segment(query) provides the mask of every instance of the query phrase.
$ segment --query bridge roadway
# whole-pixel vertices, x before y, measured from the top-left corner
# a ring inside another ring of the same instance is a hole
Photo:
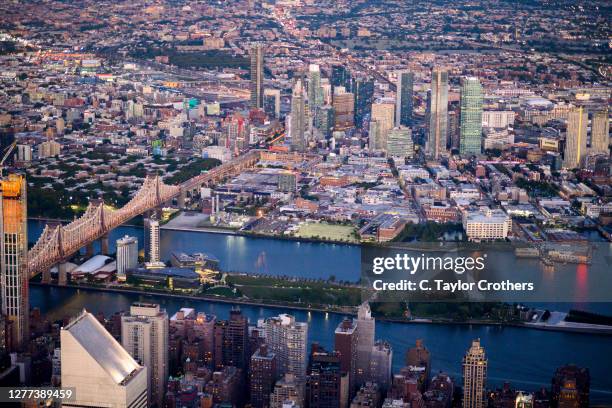
[[[196,196],[201,188],[239,174],[243,170],[254,166],[265,154],[264,160],[275,160],[294,163],[306,159],[305,155],[295,153],[269,152],[262,150],[251,150],[246,153],[207,172],[194,177],[179,185],[174,186],[163,183],[159,175],[148,176],[141,187],[129,202],[120,209],[114,209],[108,206],[100,199],[93,199],[83,215],[65,226],[60,223],[47,224],[38,240],[28,253],[28,270],[31,277],[43,273],[43,281],[50,281],[50,270],[53,266],[62,264],[82,248],[101,238],[103,251],[108,248],[108,232],[135,217],[177,199],[179,208],[183,208],[189,195]]]

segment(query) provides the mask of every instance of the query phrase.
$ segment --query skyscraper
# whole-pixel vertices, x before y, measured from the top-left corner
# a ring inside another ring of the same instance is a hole
[[[590,406],[590,371],[586,368],[582,368],[572,364],[558,368],[555,372],[552,381],[551,391],[552,401],[551,406],[579,408],[585,408]]]
[[[357,324],[357,321],[346,317],[338,326],[335,331],[335,351],[339,352],[340,366],[342,373],[348,374],[349,384],[349,400],[353,397],[357,387],[356,387],[358,348],[358,340],[359,336]]]
[[[339,87],[343,87],[347,90],[350,86],[350,73],[344,65],[333,65],[331,72],[331,83],[335,93],[335,88]]]
[[[249,381],[251,400],[251,406],[254,408],[266,408],[270,406],[270,395],[273,391],[275,381],[277,377],[276,357],[274,353],[268,350],[267,346],[264,344],[251,356],[249,374]]]
[[[609,131],[609,114],[607,109],[605,110],[601,110],[593,113],[591,123],[591,132],[590,153],[598,153],[609,154],[609,146],[610,142]]]
[[[400,127],[396,127],[390,130],[387,135],[387,147],[386,145],[387,156],[396,158],[402,161],[406,158],[412,158],[414,153],[411,128],[402,126]]]
[[[439,68],[432,69],[431,90],[429,94],[428,112],[429,120],[428,131],[427,152],[435,158],[439,158],[440,155],[446,151],[446,147],[448,116],[448,72]]]
[[[580,167],[584,158],[587,154],[587,137],[588,113],[586,109],[582,107],[578,107],[571,110],[568,115],[567,124],[566,142],[564,160],[564,167],[570,169]]]
[[[321,86],[321,75],[319,65],[314,64],[310,64],[309,68],[308,81],[308,100],[309,110],[313,115],[317,108],[323,105],[323,90]]]
[[[147,230],[145,236],[146,240],[146,249],[148,252],[148,264],[154,267],[160,265],[160,228],[159,221],[154,217],[150,217],[147,222]]]
[[[310,356],[310,361],[308,371],[307,396],[309,408],[339,408],[341,403],[342,393],[342,379],[340,353],[336,351],[334,352],[327,352],[314,343]]]
[[[250,46],[250,104],[251,108],[262,109],[263,107],[264,83],[264,53],[263,44],[257,43]]]
[[[138,240],[134,237],[126,236],[116,241],[117,255],[117,275],[119,279],[125,279],[127,269],[137,268],[138,263]]]
[[[363,126],[363,122],[366,116],[371,113],[371,107],[374,91],[374,82],[372,79],[365,77],[358,77],[353,80],[351,91],[354,95],[355,100],[354,103],[354,123],[356,127],[360,128]]]
[[[423,343],[422,339],[417,339],[415,346],[407,350],[405,357],[405,362],[406,366],[411,367],[420,368],[424,368],[425,372],[425,383],[429,380],[431,369],[431,357],[430,353]]]
[[[230,319],[227,321],[217,321],[214,328],[214,344],[215,350],[214,354],[215,362],[215,367],[218,369],[229,366],[237,367],[241,369],[245,372],[248,364],[248,347],[249,343],[248,328],[248,320],[242,313],[239,308],[233,308],[230,312]]]
[[[395,125],[396,127],[403,126],[412,126],[413,102],[413,89],[414,73],[407,71],[403,71],[399,73],[398,72],[396,98],[396,104]]]
[[[322,134],[326,138],[330,137],[334,126],[334,110],[332,106],[327,105],[317,108],[315,114],[314,125]]]
[[[384,150],[387,146],[387,139],[389,130],[393,128],[395,120],[395,104],[388,100],[382,99],[371,105],[371,120],[378,122],[378,133],[375,137],[377,146]]]
[[[271,117],[275,119],[280,119],[280,90],[276,89],[266,88],[264,91],[264,104],[263,102],[264,111]]]
[[[472,343],[463,360],[463,373],[464,387],[463,408],[481,408],[485,407],[485,387],[487,372],[487,361],[484,349],[480,344],[480,339],[475,339]]]
[[[169,339],[168,314],[156,304],[136,303],[131,306],[129,315],[122,316],[122,344],[125,349],[138,363],[147,367],[148,377],[149,400],[153,406],[163,407],[163,399],[165,394],[168,375],[168,345]]]
[[[389,343],[382,341],[377,341],[373,347],[368,361],[369,363],[369,369],[368,380],[377,383],[381,388],[384,391],[388,390],[391,384],[392,370],[393,351]]]
[[[375,320],[372,316],[370,307],[368,302],[365,302],[359,306],[357,317],[357,328],[359,335],[357,349],[357,373],[356,384],[359,386],[363,385],[369,379],[368,375],[369,371],[369,365],[374,346],[375,334]]]
[[[61,330],[60,334],[61,348],[61,381],[62,387],[74,389],[75,399],[70,401],[69,406],[80,407],[94,407],[110,406],[120,408],[143,408],[148,407],[148,381],[147,368],[138,364],[134,359],[110,334],[91,313],[85,311]]]
[[[0,180],[0,283],[1,289],[2,313],[10,324],[11,331],[10,336],[12,348],[19,349],[24,348],[29,340],[29,296],[27,262],[27,184],[24,177],[16,174],[12,174]]]
[[[472,77],[467,77],[463,79],[461,89],[460,116],[460,153],[467,155],[481,153],[482,127],[482,117],[483,95],[482,86],[478,78]]]
[[[297,322],[293,316],[286,314],[282,314],[278,316],[266,319],[263,323],[265,331],[266,343],[271,351],[275,353],[277,357],[277,365],[280,376],[288,373],[294,375],[298,381],[305,381],[306,367],[308,327],[307,323]]]
[[[304,152],[307,146],[306,139],[306,132],[305,103],[304,89],[302,79],[298,78],[293,88],[291,104],[291,146],[294,151],[300,152]]]
[[[354,120],[355,102],[353,93],[346,92],[345,87],[337,87],[334,89],[333,102],[333,107],[335,115],[335,130],[345,130],[354,126]]]

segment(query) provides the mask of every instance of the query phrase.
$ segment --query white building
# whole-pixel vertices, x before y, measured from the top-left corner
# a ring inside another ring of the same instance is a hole
[[[61,151],[61,147],[60,143],[51,140],[40,143],[38,146],[38,158],[41,159],[50,157],[59,156]]]
[[[502,210],[494,210],[486,208],[486,210],[469,212],[465,213],[463,217],[463,227],[467,235],[469,240],[505,239],[511,230],[512,226],[511,218]]]
[[[32,161],[32,148],[30,145],[24,144],[18,144],[16,147],[16,160],[19,162],[28,162]]]
[[[375,333],[375,320],[372,316],[370,307],[367,301],[358,307],[357,324],[358,335],[357,348],[357,365],[356,369],[357,379],[357,384],[360,385],[369,379],[369,366],[372,355],[374,345]]]
[[[226,147],[222,146],[206,146],[202,151],[202,158],[211,158],[216,159],[222,162],[230,161],[232,156],[231,150]]]
[[[165,311],[155,304],[134,303],[130,309],[130,314],[122,317],[122,345],[133,358],[147,368],[148,374],[149,401],[159,407],[163,407],[163,399],[165,394],[168,375],[168,317]]]
[[[74,388],[75,399],[63,404],[64,406],[85,407],[143,408],[148,406],[147,399],[147,368],[139,365],[119,343],[111,336],[97,319],[90,313],[84,312],[60,331],[61,346],[61,383],[63,388]]]
[[[495,128],[499,129],[514,125],[515,113],[512,111],[483,111],[482,116],[482,126],[485,127]]]
[[[372,348],[369,364],[369,381],[375,382],[384,390],[388,390],[391,385],[393,352],[391,347],[388,343],[381,341],[377,341],[375,345]]]
[[[134,237],[126,236],[116,241],[117,253],[117,258],[116,262],[117,268],[117,275],[119,279],[125,279],[126,271],[129,269],[136,268],[138,264],[138,240]]]
[[[146,241],[146,248],[148,252],[148,262],[147,266],[155,267],[161,264],[160,257],[160,228],[159,221],[154,218],[150,218],[147,223]]]
[[[300,322],[296,322],[293,316],[286,314],[282,314],[276,317],[271,317],[260,323],[265,330],[265,334],[266,342],[273,353],[275,353],[278,359],[277,364],[279,375],[293,374],[299,382],[305,381],[307,362],[307,349],[308,327],[307,323]]]
[[[412,158],[414,155],[414,150],[412,136],[412,129],[403,126],[394,128],[388,131],[387,138],[387,144],[386,146],[387,156],[402,159],[401,162],[405,158]]]

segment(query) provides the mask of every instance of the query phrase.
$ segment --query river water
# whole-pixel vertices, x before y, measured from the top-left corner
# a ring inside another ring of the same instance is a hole
[[[573,363],[590,368],[591,375],[592,402],[612,402],[612,378],[609,374],[609,368],[612,364],[612,336],[542,331],[519,328],[467,325],[406,324],[377,321],[375,337],[388,341],[394,349],[394,370],[402,366],[405,351],[421,338],[432,354],[432,373],[443,370],[461,382],[461,359],[473,339],[480,338],[489,359],[488,386],[496,386],[509,380],[514,388],[532,391],[542,386],[549,387],[555,368],[568,363]],[[161,230],[162,254],[166,260],[171,251],[200,252],[210,253],[219,259],[224,270],[324,278],[334,275],[337,279],[354,281],[359,277],[360,248],[356,246],[312,243],[255,238],[209,233]],[[84,308],[92,312],[102,312],[107,316],[117,311],[127,310],[132,302],[143,300],[162,304],[171,315],[181,307],[190,307],[227,319],[231,305],[214,302],[59,288],[32,286],[30,303],[54,319],[74,315]],[[334,330],[342,319],[341,315],[299,311],[291,311],[299,321],[309,321],[309,341],[317,341],[329,348],[333,347]],[[243,306],[242,310],[253,323],[262,318],[283,313],[282,309],[266,307]],[[136,236],[143,245],[143,229],[135,227],[120,227],[111,233],[111,251],[114,251],[114,240],[126,234]],[[29,233],[31,242],[37,238],[44,224],[37,221],[29,221]],[[609,305],[594,304],[586,307],[595,310],[609,309]],[[568,309],[572,305],[558,304],[556,310]]]

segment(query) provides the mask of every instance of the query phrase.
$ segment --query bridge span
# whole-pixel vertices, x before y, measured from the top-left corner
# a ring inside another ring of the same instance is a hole
[[[239,174],[242,170],[252,167],[261,159],[294,162],[306,159],[305,155],[294,153],[273,153],[262,150],[251,150],[246,153],[216,167],[207,172],[194,177],[179,185],[166,185],[159,175],[148,176],[141,187],[127,204],[121,208],[114,209],[104,204],[102,199],[91,200],[84,214],[70,223],[65,225],[58,223],[47,224],[35,245],[28,251],[28,270],[31,277],[43,273],[43,281],[49,281],[51,268],[66,261],[82,248],[101,238],[104,245],[108,246],[108,232],[135,217],[177,199],[179,208],[184,208],[188,195],[196,196],[201,188]]]

